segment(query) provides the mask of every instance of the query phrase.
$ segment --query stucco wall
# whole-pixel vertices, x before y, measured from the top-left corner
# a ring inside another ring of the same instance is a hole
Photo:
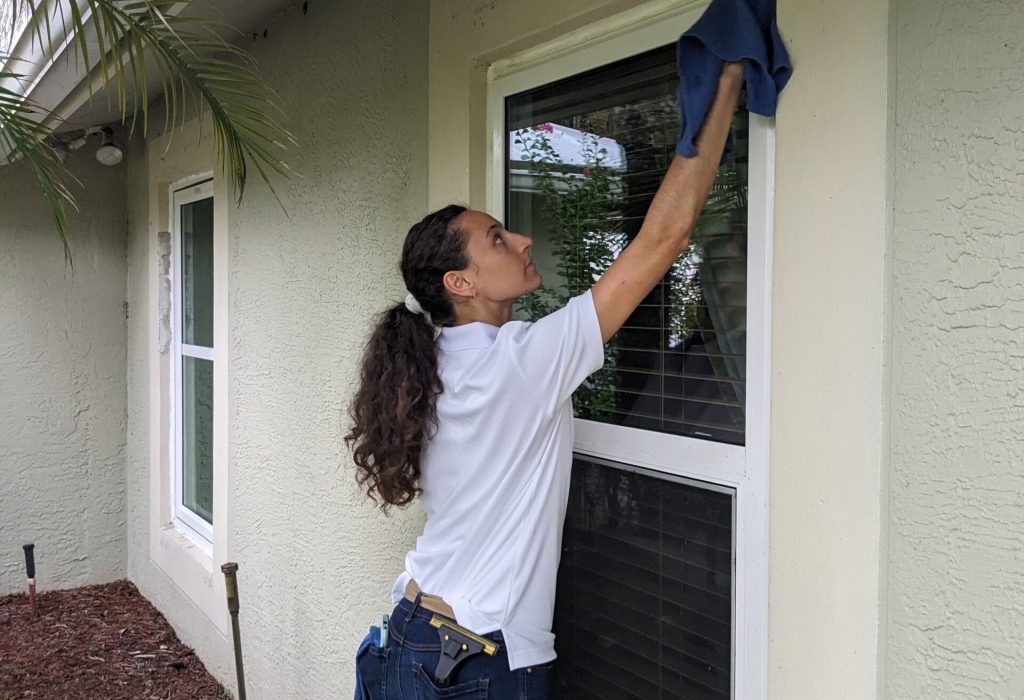
[[[899,0],[896,104],[893,419],[891,517],[889,558],[888,695],[894,698],[1024,698],[1024,408],[1024,121],[1024,14],[1019,3],[993,0],[968,3],[927,0]]]
[[[344,412],[356,382],[358,364],[373,314],[403,297],[397,262],[405,232],[426,210],[426,3],[396,0],[376,3],[311,3],[307,15],[296,5],[270,25],[267,36],[249,46],[260,62],[262,73],[279,94],[300,147],[287,160],[298,176],[274,185],[288,213],[282,212],[266,187],[253,176],[240,209],[229,204],[228,294],[229,392],[227,559],[239,562],[242,640],[250,698],[328,698],[351,692],[354,649],[372,621],[390,608],[390,587],[423,522],[415,507],[385,520],[359,493],[341,440],[347,421]],[[223,682],[235,684],[230,642],[151,560],[151,473],[154,435],[148,419],[154,318],[132,319],[129,335],[129,574]],[[153,308],[150,283],[157,259],[153,231],[166,228],[145,189],[154,172],[174,172],[182,141],[167,154],[153,145],[135,161],[129,188],[132,223],[129,245],[131,298],[143,308]]]
[[[66,264],[49,210],[31,173],[21,165],[0,167],[0,513],[0,594],[25,590],[25,574],[21,544],[35,542],[38,588],[44,590],[111,581],[123,577],[125,552],[123,451],[125,440],[125,319],[124,315],[125,231],[124,168],[99,165],[88,146],[68,159],[69,171],[87,186],[74,188],[81,211],[71,213],[73,272]]]

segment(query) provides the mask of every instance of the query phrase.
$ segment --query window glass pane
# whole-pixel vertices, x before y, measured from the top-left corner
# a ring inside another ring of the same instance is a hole
[[[213,198],[208,198],[180,206],[181,231],[182,335],[183,343],[213,348]]]
[[[554,629],[558,656],[555,697],[618,700],[645,700],[674,698],[711,699],[730,698],[732,665],[732,624],[733,494],[668,480],[578,458],[574,464],[558,580]]]
[[[212,525],[213,431],[213,361],[182,355],[182,424],[183,428],[182,443],[182,504]]]
[[[670,46],[507,98],[506,197],[507,227],[534,236],[533,255],[546,286],[523,300],[516,312],[522,317],[537,318],[565,304],[568,298],[587,290],[638,232],[653,195],[673,157],[677,136],[675,50]],[[744,443],[745,418],[747,154],[747,112],[740,108],[734,121],[732,153],[722,167],[688,249],[606,348],[606,367],[587,381],[574,397],[575,413],[583,418],[735,444]]]

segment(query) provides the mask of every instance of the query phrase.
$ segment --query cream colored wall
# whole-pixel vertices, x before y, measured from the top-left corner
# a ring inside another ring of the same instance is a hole
[[[1019,2],[899,0],[896,99],[892,493],[890,505],[889,598],[887,695],[893,698],[1024,698],[1024,401],[1024,93],[1024,9]]]
[[[886,390],[887,227],[888,3],[883,0],[861,2],[780,0],[780,27],[791,49],[796,75],[783,97],[777,127],[773,319],[768,696],[785,700],[875,697],[878,678],[883,476]],[[459,200],[483,208],[486,201],[486,66],[619,11],[637,7],[635,2],[577,2],[436,0],[431,4],[430,117],[430,206]]]
[[[66,166],[86,187],[72,186],[81,210],[69,211],[74,269],[65,266],[64,254],[49,209],[31,172],[21,164],[0,167],[0,480],[0,595],[26,590],[22,543],[35,542],[39,591],[105,582],[124,577],[125,489],[123,463],[125,436],[125,312],[124,308],[125,242],[124,166],[106,167],[94,160],[92,149],[86,148],[71,155]]]
[[[777,115],[772,364],[771,479],[770,504],[769,686],[772,698],[875,698],[879,674],[884,539],[882,506],[886,472],[889,272],[887,135],[889,130],[889,6],[885,0],[805,2],[781,0],[778,23],[790,49],[796,73],[783,95]]]
[[[360,494],[341,441],[362,348],[375,313],[403,296],[397,263],[405,231],[426,209],[427,5],[397,0],[377,3],[311,3],[305,16],[297,5],[271,24],[267,36],[250,45],[290,117],[288,124],[302,147],[287,158],[297,177],[274,185],[288,213],[283,213],[266,187],[253,176],[240,209],[227,204],[227,413],[224,558],[240,563],[241,632],[248,692],[251,698],[328,698],[351,692],[354,650],[372,621],[390,608],[389,589],[423,522],[416,508],[385,519]],[[155,319],[156,232],[168,228],[159,198],[147,191],[213,160],[210,141],[196,151],[185,136],[165,152],[156,140],[133,158],[130,178],[129,294],[135,305],[152,310],[149,318],[133,318],[129,330],[129,442],[128,446],[129,574],[221,681],[235,685],[230,640],[156,563],[152,535],[154,519],[152,469],[162,450],[149,414],[153,398]],[[219,558],[214,561],[213,579],[219,578]]]

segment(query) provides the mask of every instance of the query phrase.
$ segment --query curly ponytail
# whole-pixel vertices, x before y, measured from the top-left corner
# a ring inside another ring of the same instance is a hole
[[[387,309],[380,317],[365,350],[359,387],[349,408],[353,424],[344,441],[352,451],[357,470],[357,482],[366,488],[367,494],[386,513],[390,506],[408,504],[419,493],[420,457],[426,441],[437,427],[436,398],[443,390],[438,371],[434,330],[423,315],[413,313],[402,303]],[[427,216],[409,230],[404,243],[400,267],[407,288],[438,327],[455,321],[454,306],[443,285],[443,276],[448,271],[465,269],[468,265],[464,236],[453,222],[466,208],[451,204]]]

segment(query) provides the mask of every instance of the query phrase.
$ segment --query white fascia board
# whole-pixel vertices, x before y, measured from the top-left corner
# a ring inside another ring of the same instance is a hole
[[[100,61],[92,13],[82,0],[42,0],[36,11],[37,18],[21,32],[4,67],[21,77],[0,80],[0,87],[19,93],[41,109],[31,116],[52,130],[66,114],[58,110],[65,98],[87,79],[91,69]],[[70,2],[78,3],[84,28],[89,38],[89,56],[91,65],[86,69],[78,50],[77,41],[71,32]],[[7,164],[9,153],[0,144],[0,165]],[[45,21],[41,13],[50,17],[50,42],[47,42]]]
[[[7,79],[0,84],[4,87],[20,93],[45,110],[51,111],[57,107],[71,91],[84,81],[93,67],[99,63],[99,53],[92,13],[83,0],[50,0],[39,4],[36,14],[44,13],[50,17],[51,44],[46,43],[45,19],[37,19],[38,27],[25,28],[12,50],[6,68],[21,75],[21,79]],[[78,5],[85,31],[88,37],[90,65],[85,67],[79,54],[77,42],[71,31],[70,10],[72,1]],[[43,41],[38,40],[41,32]],[[54,52],[48,51],[51,45]]]

